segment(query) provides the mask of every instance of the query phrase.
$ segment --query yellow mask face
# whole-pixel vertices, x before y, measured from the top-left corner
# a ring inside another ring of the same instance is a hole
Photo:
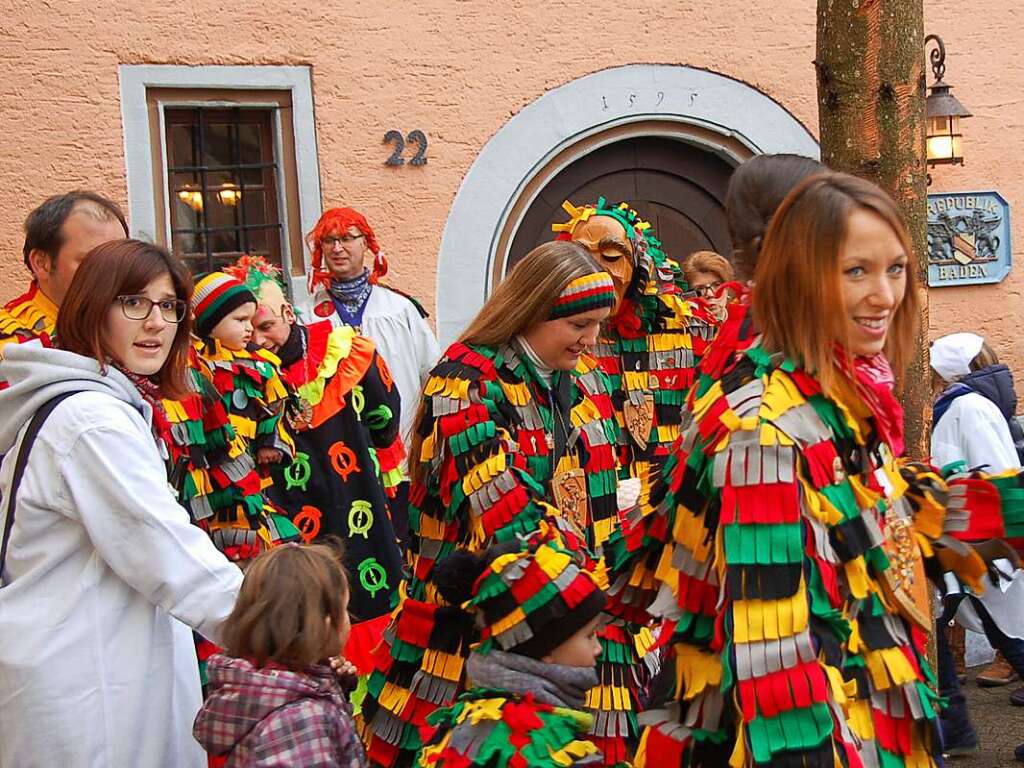
[[[617,297],[616,304],[612,311],[613,316],[618,310],[626,291],[632,280],[634,271],[634,258],[633,247],[625,228],[617,219],[609,216],[592,216],[585,221],[580,223],[572,233],[572,240],[585,247],[596,260],[612,277]]]

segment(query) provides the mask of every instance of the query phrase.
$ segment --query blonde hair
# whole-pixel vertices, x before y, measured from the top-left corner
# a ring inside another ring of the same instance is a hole
[[[458,339],[462,343],[492,346],[509,341],[538,323],[546,321],[557,299],[568,284],[579,277],[604,271],[580,244],[563,240],[545,243],[533,249],[513,269],[497,287],[471,323]]]
[[[715,275],[720,282],[730,282],[733,278],[733,269],[730,263],[721,255],[714,251],[706,250],[692,252],[685,260],[682,266],[682,270],[687,283],[692,283],[692,275],[697,272],[704,272]]]
[[[270,661],[281,664],[297,672],[341,653],[339,629],[343,622],[345,598],[349,590],[347,577],[343,564],[344,549],[340,539],[328,536],[322,543],[314,545],[286,544],[261,554],[247,568],[234,609],[223,625],[222,634],[225,652],[230,656],[252,659],[258,668]]]
[[[917,267],[912,246],[903,217],[893,200],[874,183],[843,173],[828,172],[807,178],[785,198],[769,225],[758,259],[752,303],[755,322],[764,335],[765,348],[780,351],[818,377],[826,392],[834,381],[833,354],[836,341],[847,347],[842,298],[840,261],[852,211],[862,207],[883,219],[896,234],[908,258],[904,298],[893,315],[884,350],[897,377],[901,377],[911,357],[918,320]]]
[[[994,349],[985,341],[983,340],[981,348],[978,353],[972,360],[969,365],[969,369],[973,372],[979,371],[992,366],[1000,364],[998,356]]]

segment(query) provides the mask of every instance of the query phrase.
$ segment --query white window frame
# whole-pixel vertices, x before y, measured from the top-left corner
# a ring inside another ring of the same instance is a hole
[[[167,164],[166,135],[164,123],[164,102],[158,102],[160,148],[153,147],[147,93],[149,89],[201,89],[247,91],[288,90],[291,97],[301,233],[307,233],[313,229],[322,212],[322,201],[310,67],[304,66],[246,66],[120,65],[119,70],[130,231],[133,237],[156,242],[158,228],[165,232],[166,242],[171,243],[169,209],[155,211],[155,184],[165,184]],[[278,173],[278,186],[280,218],[284,228],[282,239],[282,258],[286,266],[292,263],[291,245],[287,236],[288,218],[283,173]],[[196,106],[216,108],[225,106],[258,107],[276,106],[254,100],[249,102],[210,101],[168,104],[169,107]],[[293,297],[300,308],[308,308],[311,300],[306,289],[305,276],[292,276],[288,269]],[[275,157],[282,159],[281,114],[275,110]],[[159,150],[164,178],[153,179],[153,150]],[[302,261],[306,273],[309,269],[309,255],[303,248]]]

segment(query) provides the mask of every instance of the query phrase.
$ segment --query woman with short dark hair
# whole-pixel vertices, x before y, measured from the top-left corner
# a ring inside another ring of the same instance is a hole
[[[725,203],[727,222],[733,249],[731,260],[738,280],[745,282],[752,280],[756,270],[762,242],[774,214],[788,193],[808,176],[828,171],[826,166],[812,158],[790,154],[756,155],[734,170],[727,189]]]
[[[807,177],[828,171],[825,165],[808,157],[786,154],[756,155],[737,168],[730,179],[725,200],[727,221],[732,247],[731,263],[734,276],[728,290],[729,300],[717,310],[723,318],[716,331],[716,338],[722,338],[721,342],[711,344],[703,353],[701,367],[706,370],[719,365],[721,355],[743,351],[756,337],[757,331],[749,316],[751,299],[750,292],[765,235],[777,210],[790,191]]]
[[[160,247],[132,240],[107,243],[95,248],[77,271],[58,317],[56,350],[32,343],[11,347],[0,371],[11,387],[0,393],[0,435],[3,541],[0,562],[0,764],[23,766],[205,766],[205,755],[191,737],[191,723],[202,702],[192,628],[215,640],[235,601],[242,575],[191,522],[171,491],[152,422],[161,397],[184,392],[190,327],[188,304],[192,283],[185,267]]]

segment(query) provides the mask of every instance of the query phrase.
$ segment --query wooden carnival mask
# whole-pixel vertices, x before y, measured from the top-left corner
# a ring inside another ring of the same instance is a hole
[[[612,277],[617,298],[616,303],[612,310],[612,315],[616,314],[633,277],[635,264],[633,247],[625,227],[621,222],[611,216],[595,215],[584,221],[580,221],[572,231],[572,240],[585,247],[596,260]]]

